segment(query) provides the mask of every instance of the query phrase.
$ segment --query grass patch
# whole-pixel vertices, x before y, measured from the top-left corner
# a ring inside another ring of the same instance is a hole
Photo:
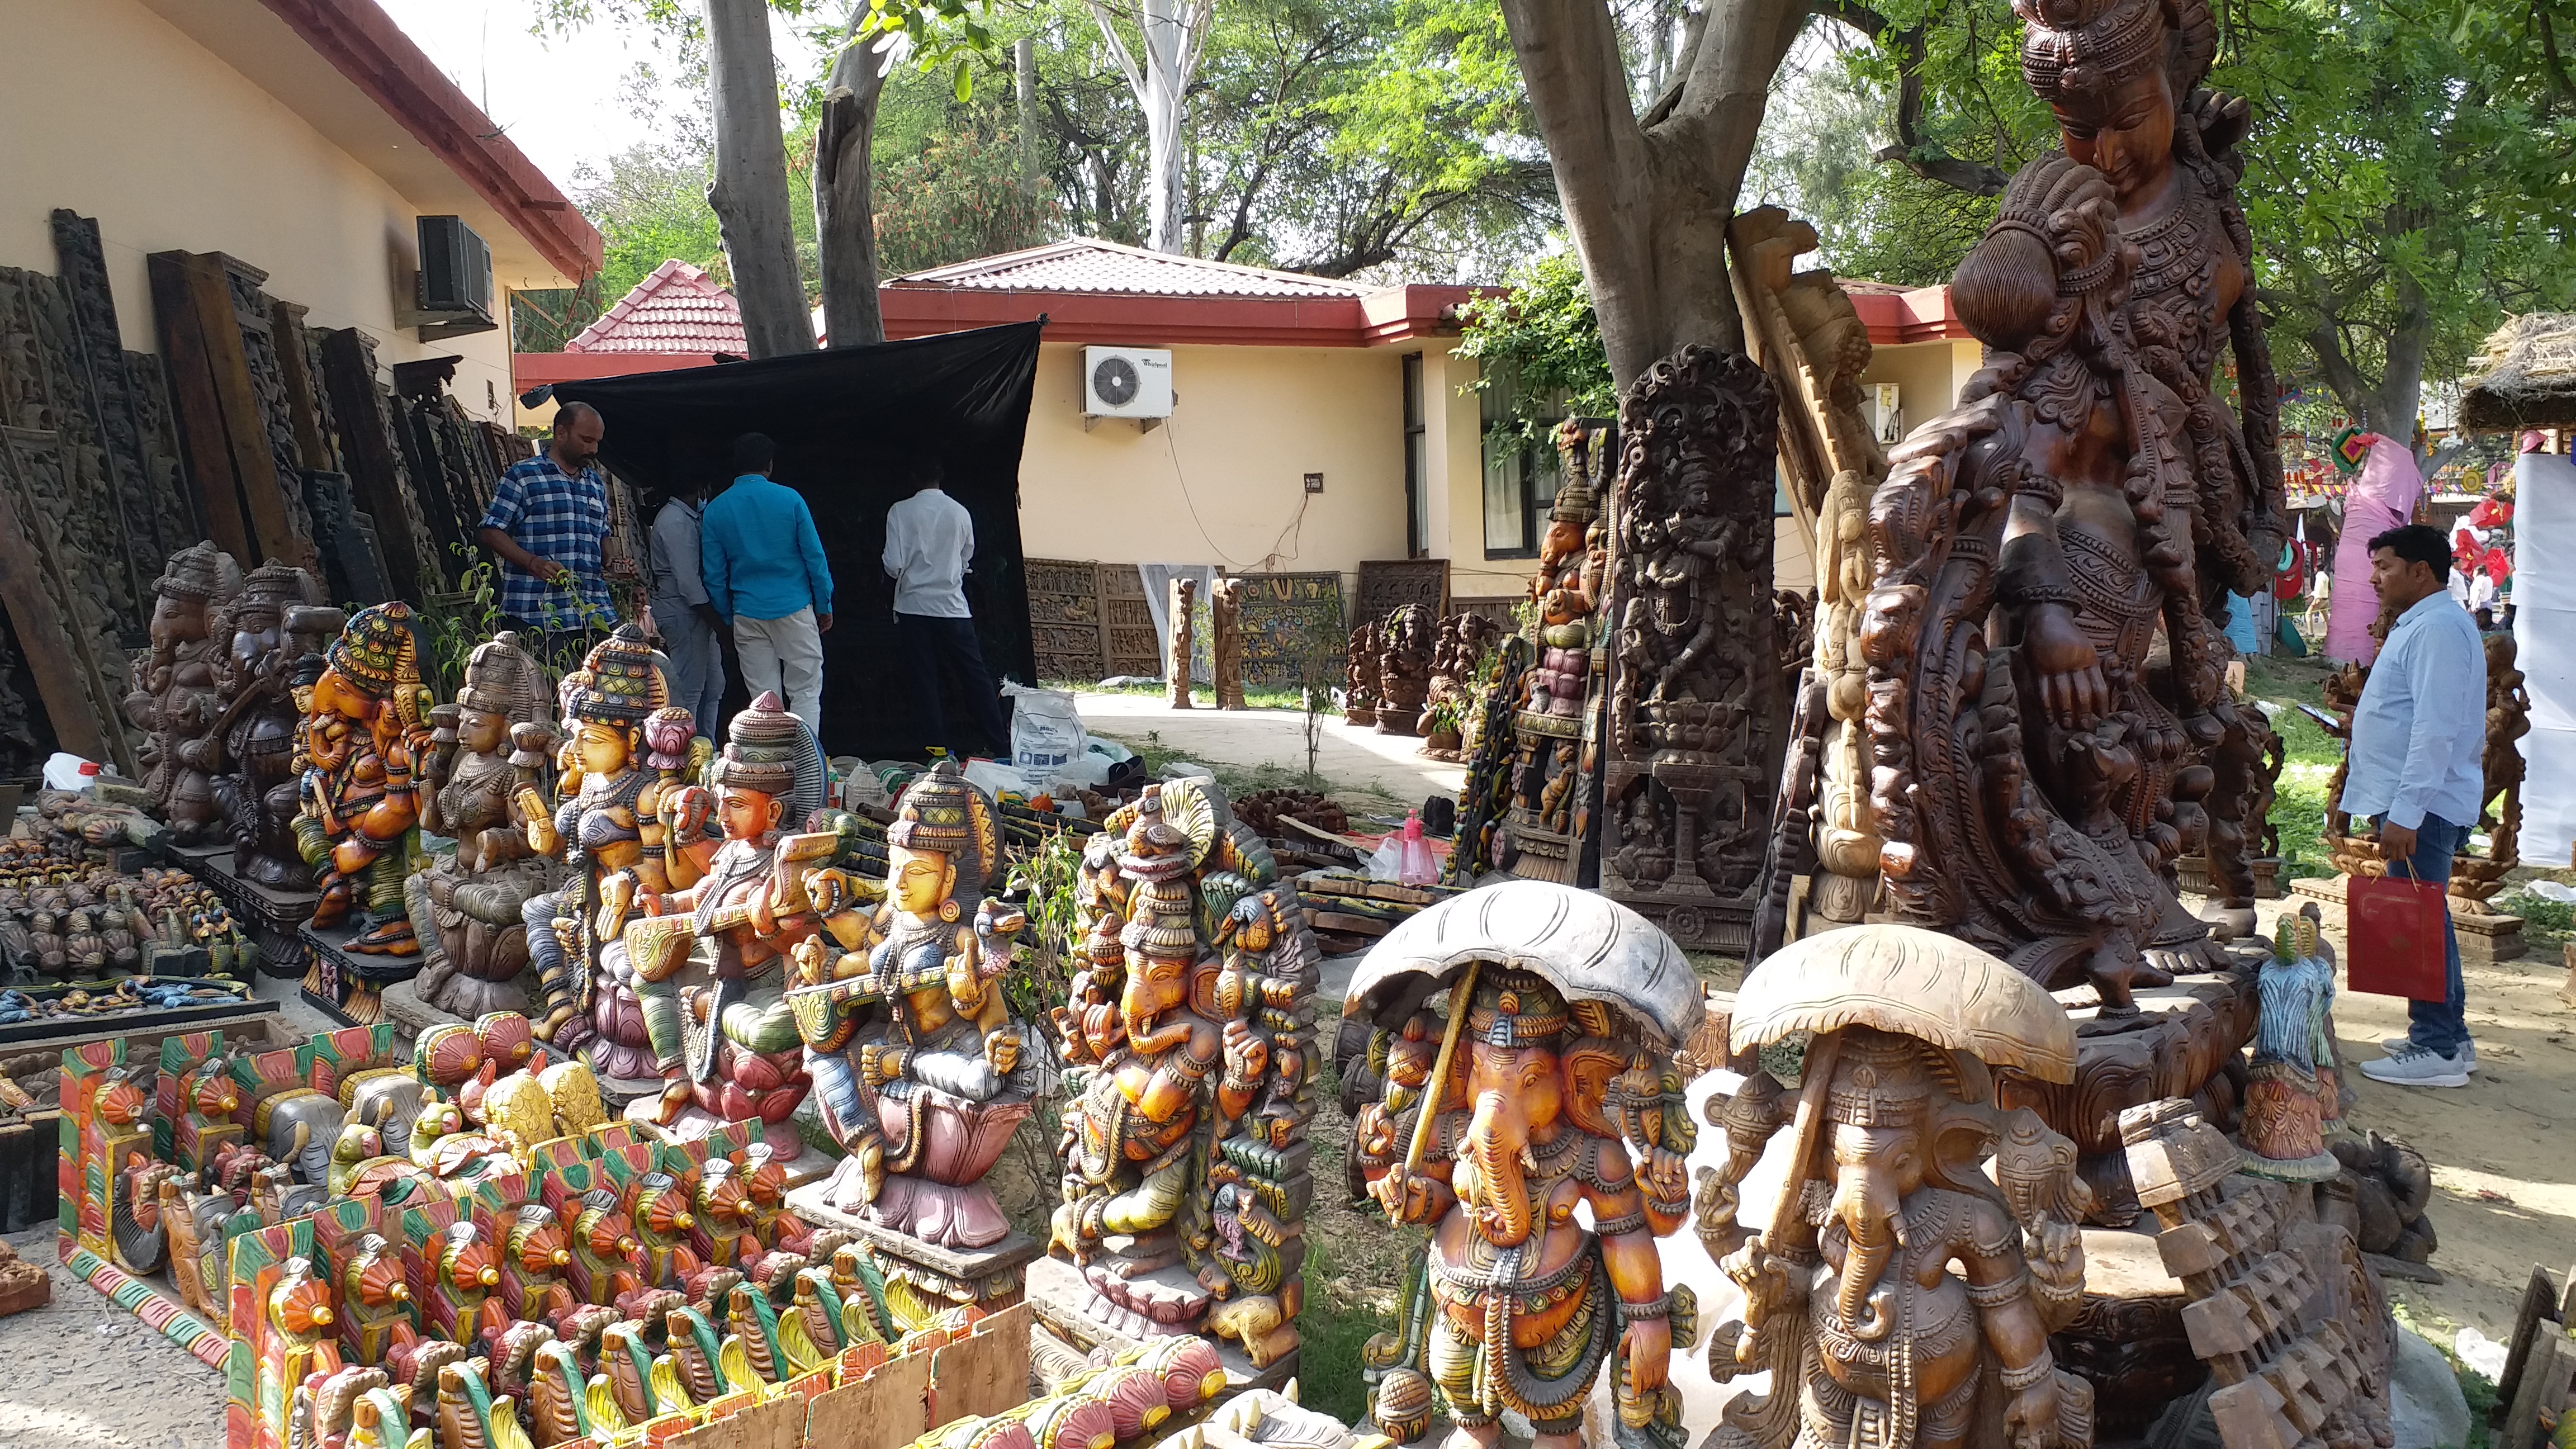
[[[1376,782],[1353,784],[1338,782],[1328,776],[1310,776],[1303,770],[1273,762],[1246,767],[1195,756],[1162,741],[1158,730],[1145,730],[1143,739],[1095,727],[1090,733],[1119,742],[1143,760],[1149,777],[1159,777],[1166,765],[1183,760],[1208,768],[1233,800],[1266,789],[1311,789],[1327,795],[1353,814],[1393,814],[1400,818],[1406,807],[1419,803],[1402,798]]]
[[[1304,1265],[1307,1293],[1299,1324],[1301,1400],[1307,1405],[1351,1424],[1360,1424],[1368,1412],[1367,1389],[1363,1382],[1362,1349],[1374,1334],[1395,1329],[1395,1319],[1373,1296],[1344,1295],[1343,1279],[1334,1262],[1335,1244],[1311,1233]]]
[[[2493,903],[2495,907],[2521,918],[2527,943],[2540,949],[2540,954],[2546,957],[2560,953],[2571,940],[2576,940],[2576,904],[2556,902],[2526,890],[2517,890]]]
[[[1042,687],[1082,694],[1111,694],[1161,698],[1167,694],[1167,685],[1161,681],[1138,682],[1107,687],[1100,683],[1062,680],[1042,681]],[[1303,690],[1295,686],[1259,686],[1247,685],[1243,691],[1248,708],[1302,711],[1304,707]],[[1195,690],[1198,695],[1213,699],[1212,687],[1200,684]]]

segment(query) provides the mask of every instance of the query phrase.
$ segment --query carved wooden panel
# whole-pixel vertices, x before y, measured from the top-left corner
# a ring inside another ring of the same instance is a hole
[[[136,562],[126,544],[122,516],[82,375],[80,347],[68,301],[54,278],[28,271],[0,268],[0,396],[7,399],[5,422],[54,437],[51,477],[60,484],[62,512],[53,523],[66,544],[79,552],[80,562],[69,573],[97,603],[106,624],[120,637],[139,644],[148,612],[148,574],[138,579]]]
[[[1132,564],[1104,564],[1100,566],[1100,586],[1108,635],[1106,672],[1110,675],[1159,676],[1163,671],[1161,647],[1139,570]]]
[[[121,346],[119,325],[96,222],[65,209],[51,213],[62,293],[68,305],[73,336],[73,369],[67,379],[80,409],[94,421],[117,514],[130,553],[132,574],[144,590],[157,575],[167,554],[193,541],[194,534],[166,531],[166,508],[159,494],[160,483],[146,459],[138,386]]]
[[[1695,346],[1655,364],[1622,401],[1621,465],[1611,511],[1609,695],[1603,753],[1601,883],[1606,894],[1647,914],[1685,946],[1741,953],[1750,947],[1750,922],[1760,894],[1785,719],[1771,593],[1777,402],[1763,370],[1742,354]]]
[[[1037,671],[1041,679],[1091,682],[1107,676],[1107,636],[1101,592],[1101,566],[1094,562],[1031,558],[1024,560],[1023,570]]]
[[[244,477],[245,494],[267,555],[310,567],[318,561],[312,552],[313,526],[304,502],[301,474],[305,461],[297,437],[271,299],[259,288],[267,273],[235,258],[217,254],[240,340],[242,361],[256,406],[256,418],[273,471],[277,507],[273,519],[268,516],[269,498],[248,473]]]
[[[1380,620],[1407,604],[1419,604],[1430,616],[1445,616],[1448,612],[1448,560],[1365,561],[1359,564],[1356,593],[1347,617],[1352,628]]]
[[[1309,683],[1328,686],[1342,679],[1346,669],[1347,638],[1341,577],[1335,572],[1244,574],[1240,624],[1242,643],[1242,684],[1252,687],[1292,688]]]
[[[172,411],[169,387],[160,356],[130,351],[123,354],[135,407],[138,434],[158,537],[165,541],[178,540],[180,546],[208,535],[195,516]]]
[[[444,589],[458,571],[458,562],[443,550],[454,534],[440,535],[428,523],[414,487],[408,450],[396,436],[400,405],[378,380],[372,340],[356,329],[321,332],[318,353],[321,380],[341,442],[344,460],[358,506],[376,521],[380,539],[389,531],[395,540],[385,556],[388,586],[400,597],[417,601]]]
[[[59,434],[45,430],[0,427],[0,592],[61,748],[113,765],[122,773],[139,779],[135,752],[119,706],[128,663],[96,594],[84,583],[95,583],[96,572],[63,542],[70,484]]]

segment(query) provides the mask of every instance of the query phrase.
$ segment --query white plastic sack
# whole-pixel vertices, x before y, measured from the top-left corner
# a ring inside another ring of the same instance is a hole
[[[1031,776],[1010,765],[991,760],[971,759],[962,768],[967,781],[989,794],[997,797],[1006,792],[1026,796],[1034,795],[1037,791]]]
[[[1062,770],[1085,753],[1088,737],[1072,693],[1006,683],[1001,692],[1013,701],[1010,764],[1028,779],[1043,780]]]

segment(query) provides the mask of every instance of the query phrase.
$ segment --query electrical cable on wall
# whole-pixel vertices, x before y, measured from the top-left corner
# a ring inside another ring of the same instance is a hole
[[[1280,548],[1289,541],[1292,534],[1298,534],[1300,539],[1303,515],[1313,495],[1300,491],[1296,510],[1275,539],[1271,551],[1247,568],[1229,555],[1215,542],[1198,514],[1187,484],[1172,435],[1172,419],[1166,418],[1163,425],[1175,480],[1202,539],[1227,567],[1238,572],[1270,572],[1280,563],[1297,558],[1299,550],[1292,548],[1283,553]]]

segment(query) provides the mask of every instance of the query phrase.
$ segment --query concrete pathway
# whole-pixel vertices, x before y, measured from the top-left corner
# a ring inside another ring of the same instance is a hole
[[[1175,711],[1160,695],[1083,693],[1076,699],[1087,729],[1132,747],[1146,743],[1150,731],[1158,745],[1199,763],[1248,770],[1267,765],[1302,777],[1307,767],[1302,712],[1283,710],[1220,711],[1206,707]],[[1338,789],[1347,791],[1375,787],[1410,805],[1435,792],[1456,797],[1463,788],[1465,769],[1421,757],[1421,740],[1377,734],[1373,729],[1344,724],[1337,713],[1326,716],[1315,769]]]

